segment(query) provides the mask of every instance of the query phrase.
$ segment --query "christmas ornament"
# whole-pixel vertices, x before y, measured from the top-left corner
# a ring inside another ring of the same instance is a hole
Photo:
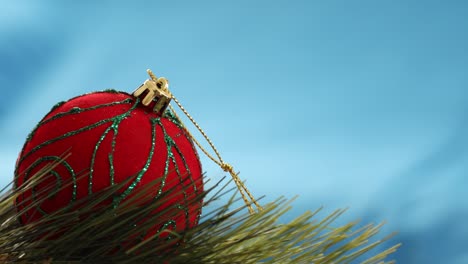
[[[177,231],[182,231],[197,224],[201,210],[201,203],[190,205],[188,201],[203,191],[201,166],[198,155],[187,132],[180,122],[168,112],[164,112],[169,101],[167,97],[163,98],[159,92],[160,101],[149,99],[155,94],[146,94],[146,98],[140,99],[124,92],[104,91],[82,95],[56,105],[39,123],[28,138],[22,150],[17,163],[15,184],[16,188],[20,187],[32,176],[52,162],[59,162],[43,182],[18,197],[17,206],[19,211],[24,211],[19,219],[24,224],[34,222],[62,208],[71,207],[77,201],[115,184],[129,181],[122,190],[115,194],[111,202],[114,207],[150,182],[161,177],[161,182],[148,193],[156,198],[169,190],[178,194],[171,198],[163,208],[176,203],[181,210],[174,219],[166,219],[166,226],[171,226]],[[142,95],[144,89],[149,89],[150,84],[155,85],[154,81],[146,81],[135,94]],[[42,199],[44,195],[50,196],[41,203],[25,211],[34,202]],[[64,160],[61,156],[68,151],[71,155]],[[44,192],[46,186],[55,186],[52,190]],[[65,182],[72,182],[67,186],[63,186]],[[155,107],[147,107],[153,102]]]

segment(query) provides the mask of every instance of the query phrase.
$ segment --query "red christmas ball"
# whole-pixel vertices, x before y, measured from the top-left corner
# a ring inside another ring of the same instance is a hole
[[[148,193],[155,198],[169,192],[175,193],[160,207],[175,206],[180,210],[169,218],[158,221],[160,226],[170,226],[176,231],[182,231],[197,225],[201,211],[201,203],[190,203],[189,200],[202,193],[203,189],[201,166],[197,152],[185,128],[168,112],[161,116],[142,104],[139,99],[123,92],[104,91],[82,95],[56,105],[38,124],[27,139],[18,159],[15,172],[15,188],[19,189],[32,177],[45,167],[53,163],[57,163],[40,184],[18,196],[16,203],[17,210],[21,212],[20,221],[24,224],[32,223],[60,209],[67,208],[75,208],[74,204],[95,193],[117,184],[126,182],[123,188],[116,193],[111,202],[115,207],[142,189],[148,184],[160,180]],[[71,153],[66,159],[61,159],[65,153]],[[46,186],[55,186],[51,190],[46,190]],[[40,200],[39,204],[33,204]]]

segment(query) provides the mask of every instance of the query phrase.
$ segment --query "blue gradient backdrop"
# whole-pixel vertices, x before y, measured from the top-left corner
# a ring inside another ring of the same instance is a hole
[[[403,242],[404,246],[394,256],[401,263],[468,263],[468,169],[468,1],[377,1],[373,0],[351,1],[238,1],[134,1],[41,1],[0,1],[0,182],[2,186],[12,180],[15,160],[27,134],[54,103],[83,93],[110,88],[131,91],[146,78],[145,70],[150,67],[156,74],[168,77],[173,91],[207,131],[228,161],[236,166],[254,194],[267,196],[268,201],[280,196],[300,196],[288,218],[324,205],[324,213],[340,208],[350,207],[342,222],[360,218],[364,223],[387,221],[385,232],[400,231],[390,243]],[[204,159],[204,170],[214,179],[220,179],[224,173]]]

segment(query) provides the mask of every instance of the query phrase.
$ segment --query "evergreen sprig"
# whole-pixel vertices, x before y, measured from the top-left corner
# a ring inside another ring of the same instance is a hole
[[[36,195],[42,199],[28,202],[25,209],[18,211],[15,206],[16,197],[30,191],[42,181],[54,165],[39,172],[20,188],[6,187],[0,200],[0,262],[31,263],[202,263],[208,264],[237,263],[355,263],[359,260],[363,263],[387,263],[388,256],[398,248],[399,244],[391,247],[365,260],[360,260],[364,254],[387,240],[389,236],[379,239],[375,238],[382,225],[370,225],[358,228],[358,222],[351,222],[342,226],[334,226],[334,221],[343,214],[345,210],[337,210],[319,221],[317,214],[320,210],[305,213],[286,224],[278,220],[291,209],[291,200],[280,198],[273,202],[265,205],[263,210],[253,215],[247,213],[245,207],[232,208],[237,196],[233,189],[228,189],[229,184],[220,182],[189,201],[189,203],[203,203],[205,211],[197,227],[178,233],[170,228],[154,230],[181,212],[176,205],[159,209],[177,193],[171,189],[155,199],[147,193],[161,182],[155,181],[141,189],[137,194],[123,201],[116,207],[109,206],[108,202],[126,183],[115,185],[76,202],[72,208],[65,208],[43,217],[38,221],[24,225],[18,223],[19,216],[31,208],[39,205],[53,193],[46,189],[47,195]],[[232,195],[225,205],[215,207],[213,202],[228,194]],[[144,236],[154,231],[154,235]]]

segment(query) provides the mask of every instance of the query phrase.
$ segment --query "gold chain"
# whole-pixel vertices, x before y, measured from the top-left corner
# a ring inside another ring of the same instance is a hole
[[[202,135],[208,143],[216,155],[217,159],[210,154],[196,139],[186,128],[186,130],[189,136],[208,158],[210,159],[226,172],[229,172],[235,183],[250,213],[254,214],[255,212],[252,206],[253,203],[260,211],[262,208],[254,198],[242,181],[240,179],[238,175],[234,170],[233,166],[229,164],[224,162],[219,152],[210,139],[203,130],[194,119],[182,105],[175,96],[170,93],[168,89],[168,81],[162,77],[158,78],[154,75],[152,71],[148,69],[147,72],[154,83],[153,89],[156,89],[156,84],[161,81],[159,90],[160,89],[167,93],[162,96],[170,96],[172,100],[176,103],[181,110]],[[169,107],[175,116],[182,124],[185,128],[185,126],[173,107],[169,103]],[[137,95],[143,91],[138,90],[133,94]],[[147,89],[144,86],[143,89]]]

